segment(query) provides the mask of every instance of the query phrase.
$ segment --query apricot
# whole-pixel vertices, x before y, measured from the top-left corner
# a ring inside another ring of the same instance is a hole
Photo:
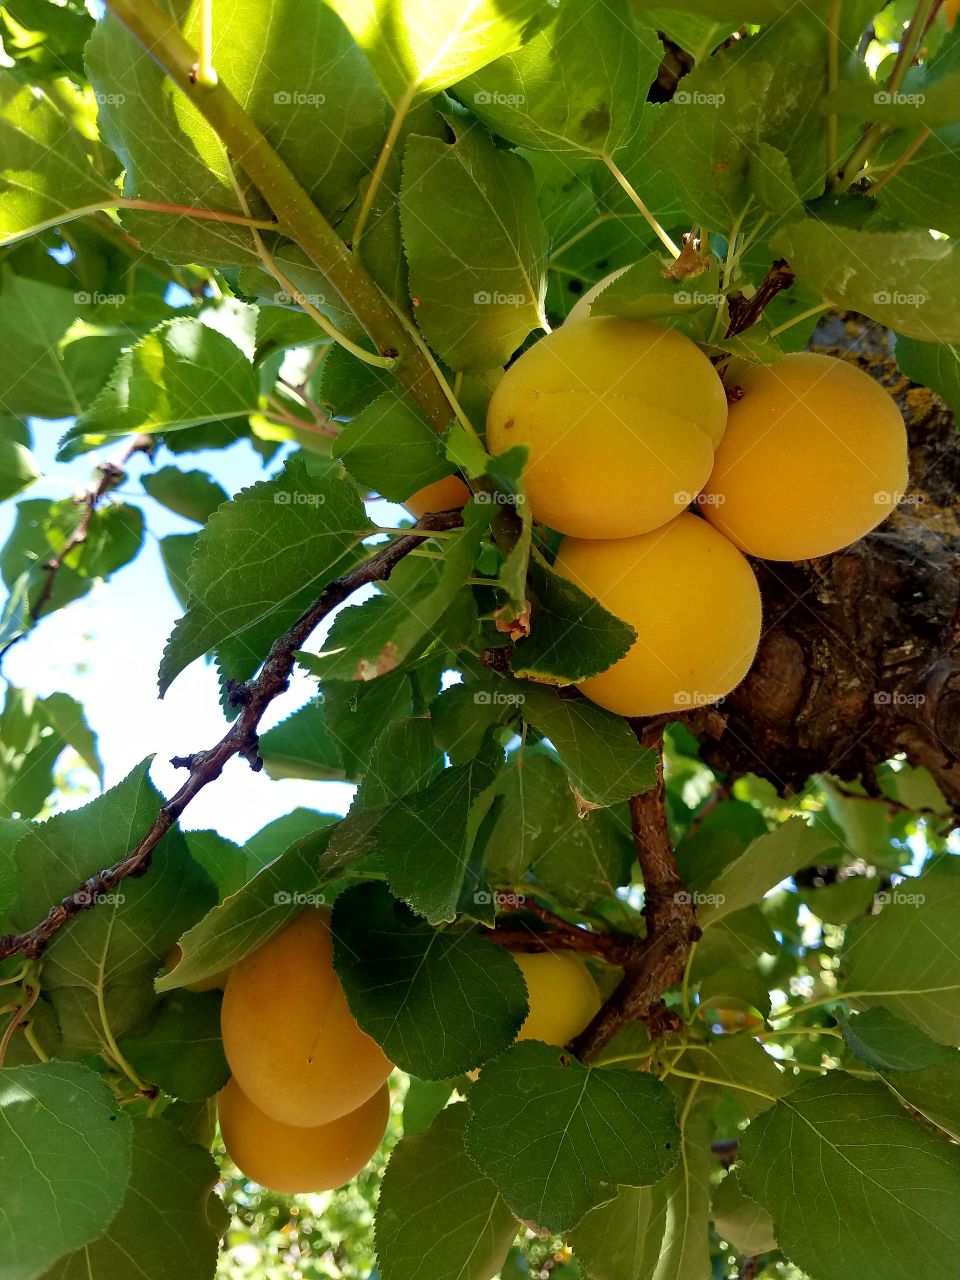
[[[701,490],[712,470],[715,447],[723,435],[727,413],[725,391],[716,371],[695,343],[677,331],[650,322],[594,316],[554,330],[517,359],[494,390],[487,415],[487,445],[494,454],[522,444],[530,450],[524,478],[533,517],[563,533],[584,538],[616,538],[637,535],[663,525],[680,513]]]
[[[411,513],[419,519],[424,513],[461,509],[471,497],[469,488],[459,476],[451,475],[422,488],[409,497],[404,504]]]
[[[380,1145],[389,1120],[390,1100],[389,1087],[384,1084],[360,1107],[329,1123],[310,1127],[301,1127],[281,1123],[257,1109],[232,1078],[218,1096],[218,1113],[223,1142],[232,1160],[246,1177],[274,1191],[286,1194],[317,1192],[336,1188],[351,1180],[369,1161]]]
[[[625,656],[605,671],[578,685],[584,694],[599,705],[624,716],[654,715],[715,701],[730,692],[746,676],[758,646],[761,627],[761,601],[757,581],[747,560],[731,543],[697,515],[685,513],[665,527],[633,538],[613,540],[563,539],[554,567],[637,631],[637,639]]]
[[[897,505],[907,484],[907,437],[902,417],[892,397],[869,375],[842,360],[818,354],[798,352],[767,366],[755,367],[737,379],[744,395],[730,407],[727,429],[703,495],[703,512],[713,525],[747,554],[774,560],[797,560],[828,554],[849,545],[878,525]]]
[[[588,1025],[601,1006],[601,999],[595,982],[588,968],[579,956],[568,952],[510,952],[522,971],[527,986],[529,1012],[517,1036],[518,1040],[532,1039],[559,1046],[567,1043]]]
[[[221,1025],[225,1055],[238,1085],[254,1105],[274,1120],[290,1125],[313,1126],[328,1124],[363,1104],[382,1086],[393,1067],[377,1044],[356,1025],[333,967],[328,910],[310,908],[234,967],[227,984],[221,1011]]]

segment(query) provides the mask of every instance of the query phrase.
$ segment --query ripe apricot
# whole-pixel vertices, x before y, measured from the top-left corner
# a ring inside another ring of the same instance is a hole
[[[317,1192],[341,1186],[352,1179],[369,1161],[380,1145],[389,1119],[390,1100],[389,1087],[384,1084],[360,1107],[329,1123],[317,1126],[303,1127],[280,1123],[254,1106],[232,1078],[218,1096],[218,1113],[223,1142],[231,1158],[244,1175],[263,1186],[284,1194]]]
[[[310,908],[235,967],[227,983],[221,1013],[224,1050],[234,1078],[253,1104],[273,1119],[289,1125],[313,1126],[327,1124],[364,1104],[385,1081],[392,1067],[377,1044],[357,1026],[333,968],[328,910]]]
[[[524,974],[528,994],[529,1012],[517,1036],[518,1040],[532,1039],[559,1046],[565,1044],[586,1027],[601,1006],[600,995],[590,971],[579,956],[568,952],[510,952]]]
[[[562,533],[585,538],[619,538],[647,532],[672,520],[699,493],[711,472],[715,447],[723,435],[727,412],[725,391],[716,371],[695,343],[677,331],[650,322],[593,316],[559,328],[532,346],[509,368],[493,393],[488,410],[487,444],[493,454],[524,444],[530,451],[525,473],[527,494],[534,517]]]
[[[726,433],[717,451],[715,466],[704,490],[704,513],[712,524],[746,553],[773,560],[800,560],[840,550],[873,529],[896,507],[907,484],[907,440],[903,419],[892,397],[867,373],[839,359],[814,353],[796,353],[767,366],[755,367],[738,379],[743,397],[731,405]]]
[[[452,475],[423,487],[408,498],[404,504],[411,513],[418,518],[429,512],[447,511],[462,508],[470,498],[470,490],[459,476]]]
[[[623,716],[653,715],[717,700],[732,690],[747,674],[758,646],[761,626],[761,603],[758,585],[749,563],[731,543],[699,517],[686,512],[667,526],[633,538],[612,540],[563,539],[554,567],[614,614],[634,626],[638,637],[626,655],[606,671],[579,684],[583,693],[594,702]]]

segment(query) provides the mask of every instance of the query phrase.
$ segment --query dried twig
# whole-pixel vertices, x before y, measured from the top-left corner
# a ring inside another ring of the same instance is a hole
[[[274,643],[257,677],[232,689],[232,701],[242,710],[224,737],[213,748],[185,757],[177,757],[175,763],[190,770],[188,779],[162,807],[151,827],[123,859],[93,876],[50,910],[46,917],[25,933],[0,937],[0,960],[19,953],[32,958],[40,954],[54,933],[76,915],[94,906],[102,896],[111,893],[125,877],[142,875],[148,870],[153,851],[196,795],[219,775],[227,762],[237,754],[247,759],[256,770],[263,766],[257,751],[257,727],[268,705],[287,688],[297,653],[319,623],[361,586],[387,579],[396,565],[437,530],[450,530],[463,524],[460,510],[425,514],[409,532],[380,547],[372,557],[326,585],[317,600]]]
[[[749,329],[760,317],[765,309],[778,293],[788,288],[794,283],[795,274],[785,260],[779,259],[773,263],[764,279],[751,297],[747,298],[744,294],[737,292],[728,297],[729,319],[725,336],[729,338]]]
[[[631,943],[623,962],[624,977],[594,1019],[570,1045],[575,1055],[588,1061],[608,1044],[622,1025],[641,1019],[654,1037],[678,1029],[677,1018],[663,1005],[662,994],[681,979],[691,945],[700,935],[693,904],[683,884],[667,830],[662,762],[663,726],[645,727],[634,726],[642,743],[658,751],[657,780],[653,789],[631,798],[630,806],[633,834],[645,887],[644,914],[647,928],[646,937]]]

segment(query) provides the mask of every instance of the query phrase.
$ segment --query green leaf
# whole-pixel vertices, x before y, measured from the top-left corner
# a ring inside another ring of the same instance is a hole
[[[394,1150],[382,1182],[376,1216],[376,1244],[381,1280],[492,1280],[500,1271],[519,1225],[496,1191],[496,1185],[480,1173],[464,1151],[463,1138],[468,1108],[462,1103],[443,1109],[425,1133],[405,1136]]]
[[[403,1112],[403,1126],[404,1136],[413,1136],[426,1131],[431,1125],[438,1114],[446,1105],[453,1091],[450,1081],[425,1081],[412,1076],[404,1101]]]
[[[172,993],[162,1001],[154,1019],[146,1030],[126,1037],[119,1043],[124,1056],[142,1078],[161,1087],[166,1092],[185,1101],[197,1101],[215,1094],[226,1084],[230,1071],[225,1058],[220,1033],[221,992],[217,991],[198,993],[179,991]]]
[[[348,780],[357,782],[367,771],[372,751],[381,734],[392,720],[409,712],[411,708],[410,684],[405,671],[396,671],[368,682],[348,681],[325,681],[323,687],[323,703],[326,725],[335,744]]]
[[[57,1263],[41,1280],[131,1280],[134,1273],[146,1280],[163,1280],[174,1275],[180,1280],[210,1280],[219,1250],[219,1238],[226,1225],[226,1215],[213,1190],[220,1174],[210,1153],[187,1141],[165,1118],[134,1120],[131,1177],[123,1204],[103,1235],[84,1249]]]
[[[952,1045],[960,1044],[960,955],[953,943],[953,928],[960,906],[960,870],[948,860],[914,880],[906,881],[889,895],[893,900],[876,916],[864,919],[848,929],[840,964],[841,987],[862,1005],[879,1005],[916,1026],[935,1041]]]
[[[436,748],[430,724],[424,717],[395,719],[378,738],[371,753],[369,766],[355,797],[351,813],[374,809],[393,803],[409,793],[421,791],[431,784],[443,766],[442,754]]]
[[[3,44],[8,57],[13,61],[15,73],[32,83],[53,78],[58,80],[66,74],[78,80],[83,76],[83,48],[93,28],[93,20],[88,13],[56,4],[46,0],[7,0],[0,18],[3,28]]]
[[[840,1016],[840,1026],[845,1044],[862,1061],[872,1068],[884,1072],[913,1072],[954,1061],[957,1055],[951,1050],[931,1040],[910,1023],[903,1020],[882,1007],[876,1007],[851,1017]]]
[[[427,423],[406,396],[390,389],[363,409],[334,441],[332,454],[360,484],[395,502],[403,502],[419,489],[451,473],[440,437]]]
[[[695,1085],[687,1093],[680,1119],[682,1146],[681,1158],[664,1180],[650,1187],[622,1188],[614,1200],[591,1211],[571,1234],[570,1243],[591,1280],[633,1280],[640,1275],[655,1280],[703,1280],[711,1271],[709,1243],[710,1179],[714,1165],[709,1145],[713,1134],[713,1092]]]
[[[936,342],[921,342],[914,339],[898,336],[895,347],[896,361],[902,372],[909,378],[921,385],[929,387],[942,397],[955,417],[960,416],[960,346]]]
[[[514,674],[562,684],[574,683],[604,671],[628,652],[636,637],[634,628],[611,614],[597,601],[551,568],[535,561],[532,566],[529,581],[536,598],[529,637],[517,642],[510,662]]]
[[[749,159],[749,179],[755,196],[762,210],[779,218],[801,215],[801,199],[796,187],[788,157],[781,151],[765,142],[758,142]]]
[[[744,1194],[735,1172],[730,1171],[719,1185],[713,1198],[712,1218],[718,1235],[740,1253],[747,1257],[770,1252],[777,1248],[772,1221],[769,1214],[757,1203]]]
[[[875,197],[879,211],[896,221],[925,229],[933,222],[937,230],[952,236],[960,235],[960,155],[958,151],[960,128],[954,126],[935,130],[896,172],[888,168],[889,179]],[[896,130],[880,142],[874,159],[878,166],[891,166],[898,163],[917,138],[916,127]],[[932,205],[929,194],[934,189],[938,198]]]
[[[783,1073],[758,1041],[746,1035],[732,1035],[715,1039],[683,1055],[679,1064],[682,1070],[706,1077],[707,1082],[726,1088],[733,1093],[739,1106],[747,1116],[752,1117],[761,1113],[794,1087],[795,1080]]]
[[[790,1260],[817,1280],[848,1280],[853,1270],[883,1280],[898,1280],[914,1272],[921,1257],[924,1277],[933,1280],[953,1276],[960,1239],[960,1149],[934,1135],[893,1106],[885,1086],[833,1072],[808,1082],[752,1122],[741,1138],[738,1172],[745,1192],[772,1215],[778,1244]]]
[[[401,195],[401,225],[410,274],[410,294],[419,300],[416,319],[432,348],[453,370],[480,371],[505,364],[533,329],[547,325],[544,316],[546,237],[538,211],[532,169],[521,156],[495,147],[478,124],[459,129],[456,141],[449,144],[433,137],[410,137],[405,154]]]
[[[64,749],[71,745],[102,782],[102,769],[97,752],[95,737],[86,725],[80,705],[66,693],[54,693],[44,700],[8,684],[0,721],[0,813],[32,817],[40,811],[54,787],[54,769]]]
[[[766,892],[795,872],[817,863],[821,855],[837,843],[828,832],[809,826],[800,817],[786,822],[751,842],[741,854],[728,863],[697,897],[698,920],[704,928],[761,899]]]
[[[504,1199],[517,1216],[559,1233],[574,1227],[588,1210],[615,1197],[617,1185],[646,1186],[663,1178],[678,1160],[680,1143],[673,1098],[662,1083],[645,1074],[585,1067],[561,1050],[531,1040],[517,1044],[485,1066],[469,1097],[471,1116],[466,1133],[466,1149],[478,1166],[498,1187]]]
[[[430,715],[436,741],[454,765],[463,764],[475,756],[480,749],[488,729],[504,724],[520,716],[520,704],[518,696],[512,692],[509,682],[493,677],[448,686],[430,705]]]
[[[960,1052],[944,1050],[945,1058],[937,1065],[910,1072],[881,1072],[881,1076],[894,1094],[912,1110],[918,1112],[956,1141],[960,1143]]]
[[[407,796],[389,807],[378,826],[377,841],[391,891],[433,924],[454,919],[459,901],[467,865],[476,835],[476,828],[489,798],[481,799],[503,762],[502,748],[490,741],[472,762],[443,771],[438,779],[426,789]]]
[[[274,478],[245,489],[212,515],[200,535],[189,574],[190,608],[177,624],[165,649],[160,675],[161,694],[188,664],[223,641],[243,635],[288,601],[308,589],[315,595],[334,575],[339,560],[373,530],[353,483],[337,476],[315,477],[295,458]]]
[[[338,11],[364,51],[392,102],[406,107],[419,96],[435,94],[520,44],[529,25],[544,8],[542,0],[480,0],[465,7],[456,0],[441,0],[425,5],[418,0],[332,0],[333,7]]]
[[[121,356],[109,380],[91,406],[79,415],[77,422],[64,436],[60,446],[61,461],[114,436],[141,432],[156,434],[249,415],[257,411],[259,390],[255,370],[245,354],[227,337],[195,317],[183,317],[163,323]],[[151,492],[146,477],[143,485]]]
[[[215,900],[215,888],[207,875],[190,859],[180,832],[171,831],[160,841],[147,874],[122,880],[115,891],[66,923],[51,940],[42,957],[41,982],[59,1017],[65,1047],[76,1053],[96,1053],[148,1017],[157,1004],[153,986],[154,975],[177,939]],[[56,815],[28,831],[16,849],[19,892],[14,917],[19,928],[30,928],[55,904],[103,867],[112,865],[138,844],[158,814],[162,799],[147,777],[148,759],[116,786],[82,808]]]
[[[564,154],[611,155],[631,142],[639,130],[647,86],[655,79],[663,48],[652,29],[637,26],[624,0],[584,9],[562,5],[550,24],[515,53],[502,58],[457,87],[458,96],[495,132],[522,146]]]
[[[523,686],[523,716],[555,746],[579,795],[590,804],[608,806],[647,790],[655,784],[656,753],[641,747],[625,719],[607,712],[582,698],[565,698],[548,689],[529,684]]]
[[[841,308],[855,310],[907,336],[929,342],[960,343],[960,258],[951,242],[934,240],[925,230],[866,231],[832,225],[808,219],[778,228],[770,239],[773,250],[787,258],[798,279]],[[843,271],[838,273],[837,262],[843,262]]]
[[[358,1024],[400,1069],[432,1081],[458,1075],[478,1066],[511,1045],[529,1009],[523,977],[512,957],[480,934],[434,929],[393,899],[382,884],[365,884],[348,890],[336,899],[332,924],[335,968]]]
[[[334,826],[318,830],[299,839],[241,888],[214,907],[179,939],[183,957],[173,970],[156,981],[156,991],[166,992],[214,975],[231,967],[272,936],[303,910],[309,899],[315,901],[323,886],[340,868],[335,858],[324,855]]]
[[[80,757],[84,763],[95,775],[102,786],[104,779],[104,767],[99,755],[96,735],[87,724],[83,706],[71,696],[63,692],[55,692],[41,700],[42,710],[47,719],[64,740]]]
[[[0,153],[4,158],[0,171],[0,243],[5,244],[85,212],[112,205],[116,192],[103,174],[96,171],[91,161],[92,146],[77,125],[89,109],[72,83],[63,79],[46,88],[19,84],[9,71],[0,75]]]
[[[323,3],[304,7],[295,0],[275,0],[266,6],[255,0],[237,0],[227,20],[214,23],[212,58],[220,78],[276,149],[328,220],[333,220],[352,201],[358,182],[375,160],[385,131],[387,107],[365,57],[332,9]],[[118,19],[109,13],[98,25],[87,49],[88,72],[100,105],[100,126],[105,138],[125,167],[124,196],[170,204],[195,206],[237,214],[245,214],[234,188],[225,153],[213,129],[183,94],[172,92],[169,80]],[[258,260],[250,232],[240,227],[168,214],[125,211],[123,224],[145,249],[173,261],[235,266]],[[200,9],[182,0],[165,0],[164,9],[194,47],[198,46]],[[248,186],[245,198],[254,217],[271,216],[257,192]],[[235,176],[244,180],[238,163]]]
[[[336,743],[327,724],[326,709],[322,700],[315,700],[302,707],[263,735],[260,739],[259,748],[266,772],[272,779],[295,778],[323,781],[344,779],[345,774]]]
[[[0,439],[0,501],[5,501],[25,489],[39,477],[40,473],[37,469],[33,456],[30,451],[15,441]]]
[[[244,850],[214,830],[192,830],[184,833],[188,849],[194,860],[205,869],[217,887],[221,899],[240,889],[255,872],[260,869],[259,864],[251,868]]]
[[[104,1231],[122,1204],[131,1172],[132,1125],[128,1115],[119,1110],[112,1094],[94,1071],[81,1064],[56,1061],[0,1070],[0,1168],[4,1189],[4,1210],[0,1218],[0,1243],[4,1280],[33,1280],[65,1254],[89,1244]]]
[[[149,496],[173,512],[199,524],[204,524],[212,513],[229,497],[225,490],[205,472],[197,470],[183,472],[177,467],[166,467],[143,475],[142,484]]]

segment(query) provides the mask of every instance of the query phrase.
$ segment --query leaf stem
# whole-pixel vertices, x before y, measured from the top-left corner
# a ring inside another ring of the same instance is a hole
[[[824,302],[804,311],[798,315],[771,330],[769,336],[775,337],[807,319],[823,311],[832,309],[835,305],[830,302]]]
[[[742,1083],[708,1076],[697,1073],[687,1072],[673,1067],[670,1074],[682,1078],[718,1086],[735,1091],[746,1092],[766,1099],[773,1103],[777,1102],[778,1098],[763,1091],[746,1085]]]
[[[873,196],[881,189],[898,173],[905,167],[930,136],[932,131],[929,127],[924,127],[911,142],[900,156],[883,175],[878,181],[869,187],[866,194]]]
[[[604,154],[600,157],[615,179],[645,219],[654,233],[675,259],[680,257],[680,250],[649,209],[612,158],[608,154]]]
[[[410,84],[397,105],[391,123],[374,168],[355,223],[351,239],[351,247],[356,252],[371,212],[376,195],[397,142],[404,122],[417,93],[417,84]]]
[[[196,71],[196,83],[205,88],[214,88],[218,81],[218,75],[213,66],[213,27],[212,0],[200,0],[199,9],[200,22],[199,55]]]
[[[832,95],[837,88],[839,79],[839,26],[842,4],[842,0],[833,0],[829,11],[827,23],[827,93]],[[836,111],[831,111],[827,118],[826,138],[827,158],[827,176],[829,181],[834,178],[838,164],[838,117]]]

